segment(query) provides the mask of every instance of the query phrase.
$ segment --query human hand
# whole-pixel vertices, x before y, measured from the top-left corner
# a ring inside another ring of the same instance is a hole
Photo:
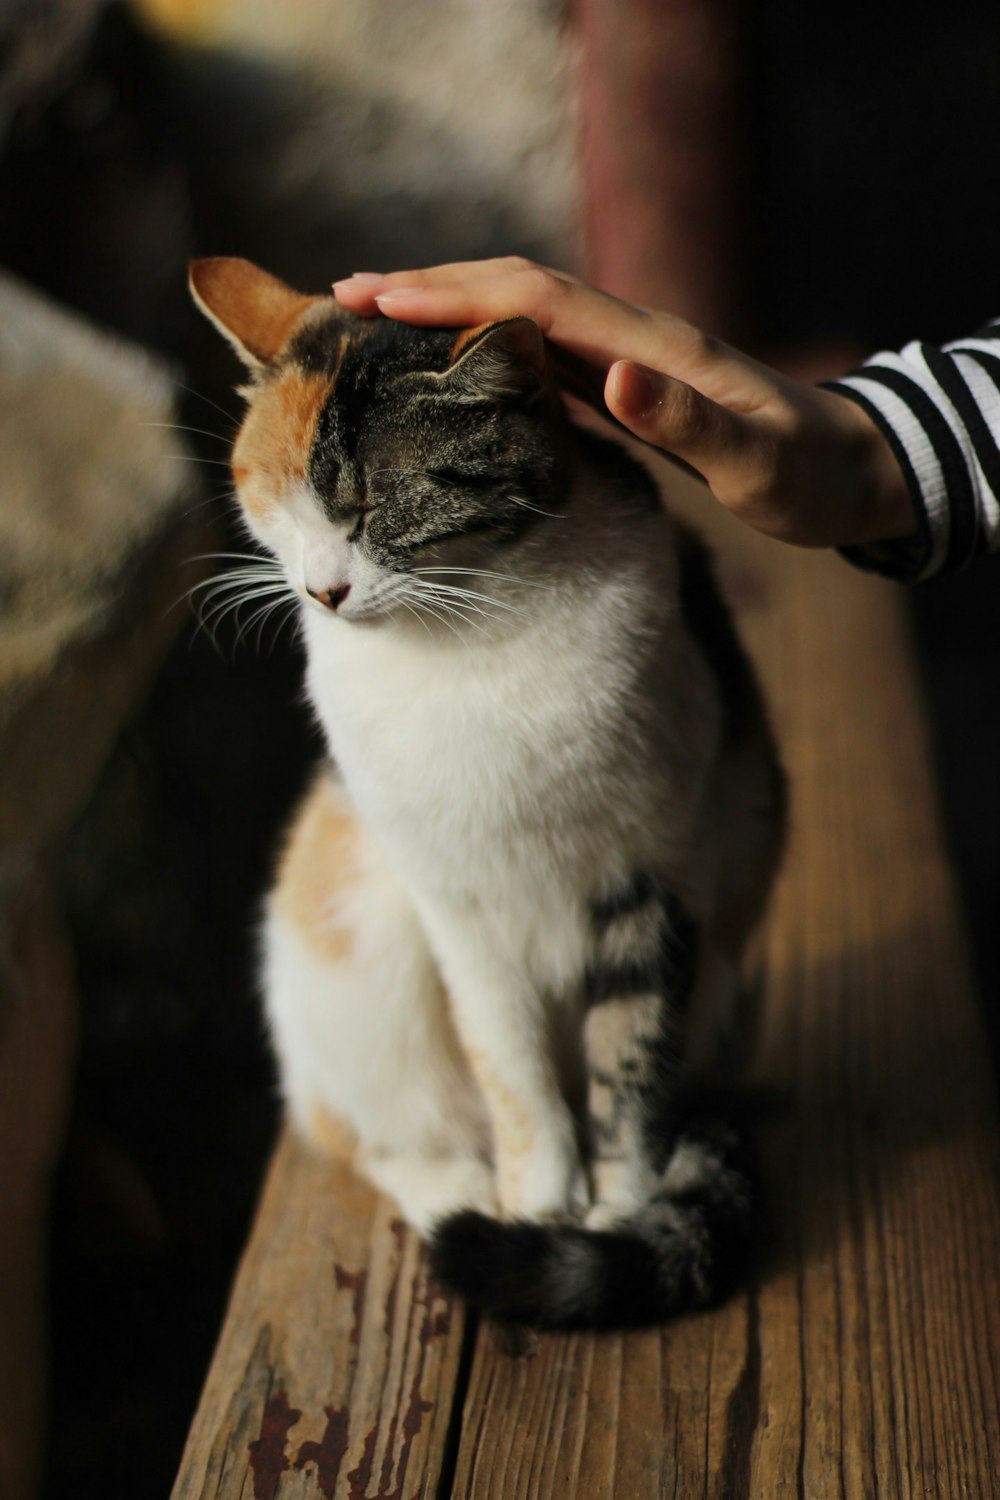
[[[623,302],[572,277],[517,258],[446,265],[385,275],[360,274],[333,285],[342,306],[361,315],[382,314],[418,325],[473,326],[522,315],[532,317],[549,340],[599,373],[607,411],[635,436],[696,469],[725,508],[754,529],[787,542],[812,547],[857,545],[909,536],[916,530],[915,514],[903,475],[888,443],[862,408],[845,396],[795,382],[669,314]]]

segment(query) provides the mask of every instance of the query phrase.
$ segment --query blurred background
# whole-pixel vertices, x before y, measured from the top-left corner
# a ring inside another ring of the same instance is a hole
[[[812,7],[768,0],[283,0],[1,0],[0,14],[0,429],[4,482],[0,516],[0,889],[4,922],[0,972],[30,997],[36,950],[66,944],[63,976],[45,980],[52,1029],[37,1042],[54,1097],[34,1102],[57,1171],[49,1284],[52,1369],[43,1494],[48,1498],[168,1494],[278,1118],[253,984],[253,925],[281,823],[319,749],[302,702],[293,632],[231,613],[200,630],[180,596],[216,567],[201,556],[246,550],[230,508],[226,455],[238,416],[236,361],[189,304],[184,268],[194,254],[246,255],[308,292],[348,273],[515,252],[585,273],[610,290],[675,310],[776,364],[812,379],[837,374],[878,347],[963,334],[1000,310],[1000,158],[993,119],[1000,90],[1000,10],[986,1]],[[1000,587],[996,558],[960,578],[922,586],[908,598],[938,746],[942,794],[994,1045],[1000,992]]]

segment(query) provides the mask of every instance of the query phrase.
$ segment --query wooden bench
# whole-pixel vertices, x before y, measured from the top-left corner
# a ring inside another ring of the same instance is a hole
[[[691,489],[686,499],[715,533],[725,579],[768,690],[793,790],[793,836],[762,946],[763,1003],[754,1074],[775,1102],[762,1132],[771,1234],[757,1277],[724,1307],[661,1329],[610,1336],[535,1336],[478,1323],[427,1282],[419,1239],[364,1185],[284,1137],[275,1154],[174,1491],[174,1500],[290,1500],[294,1497],[503,1497],[718,1497],[995,1497],[1000,1494],[1000,1206],[995,1095],[943,845],[926,732],[901,594],[830,556],[789,550],[746,534]]]

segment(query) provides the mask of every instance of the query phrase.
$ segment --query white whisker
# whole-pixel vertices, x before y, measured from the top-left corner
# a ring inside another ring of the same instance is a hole
[[[428,635],[430,635],[430,630],[426,621],[421,614],[412,604],[408,603],[406,599],[403,595],[398,595],[398,601],[407,612],[417,619]]]
[[[463,610],[455,607],[450,603],[433,597],[428,598],[423,591],[418,590],[409,595],[414,607],[422,612],[426,613],[448,627],[457,638],[462,639],[461,635],[453,622],[457,620],[469,627],[483,633],[482,627],[468,617]]]
[[[178,380],[173,380],[172,383],[176,389],[180,390],[211,407],[236,429],[240,424],[233,412],[227,410],[200,392]]]
[[[426,584],[422,582],[418,591],[421,597],[428,596],[436,603],[444,607],[470,609],[484,617],[495,618],[495,616],[489,616],[480,606],[473,602],[466,603],[460,591],[455,591],[459,597],[450,597],[451,590],[447,593],[438,586]]]
[[[556,513],[550,512],[515,495],[511,494],[508,497],[513,503],[525,509],[545,517],[553,519],[567,519],[565,513]]]
[[[436,595],[445,594],[456,599],[466,599],[470,601],[480,601],[494,606],[509,613],[524,617],[524,611],[518,609],[507,601],[473,590],[464,589],[452,584],[421,580],[421,587],[433,590]]]
[[[221,442],[230,443],[231,439],[226,435],[182,424],[167,422],[145,422],[137,425],[149,428],[158,428],[200,435]]]
[[[203,601],[199,613],[203,620],[219,620],[232,610],[238,611],[243,607],[259,600],[287,594],[287,589],[272,586],[266,589],[242,592],[234,597],[212,601],[210,605]]]
[[[459,621],[482,634],[489,635],[485,628],[470,617],[467,611],[475,606],[465,605],[457,601],[446,600],[432,594],[429,602],[421,593],[420,601],[428,607],[444,613],[451,618]],[[475,610],[485,621],[494,618],[487,615],[480,609]]]
[[[493,570],[470,567],[454,566],[441,566],[436,565],[411,569],[414,574],[430,574],[434,573],[475,575],[499,580],[512,583],[518,586],[528,588],[547,588],[546,584],[536,580],[525,580],[514,575]]]

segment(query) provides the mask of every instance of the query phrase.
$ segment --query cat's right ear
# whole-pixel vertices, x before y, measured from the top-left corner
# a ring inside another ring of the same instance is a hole
[[[326,299],[297,292],[279,279],[243,258],[213,257],[191,261],[189,268],[189,284],[195,302],[233,346],[243,361],[253,370],[276,361],[309,308]]]

